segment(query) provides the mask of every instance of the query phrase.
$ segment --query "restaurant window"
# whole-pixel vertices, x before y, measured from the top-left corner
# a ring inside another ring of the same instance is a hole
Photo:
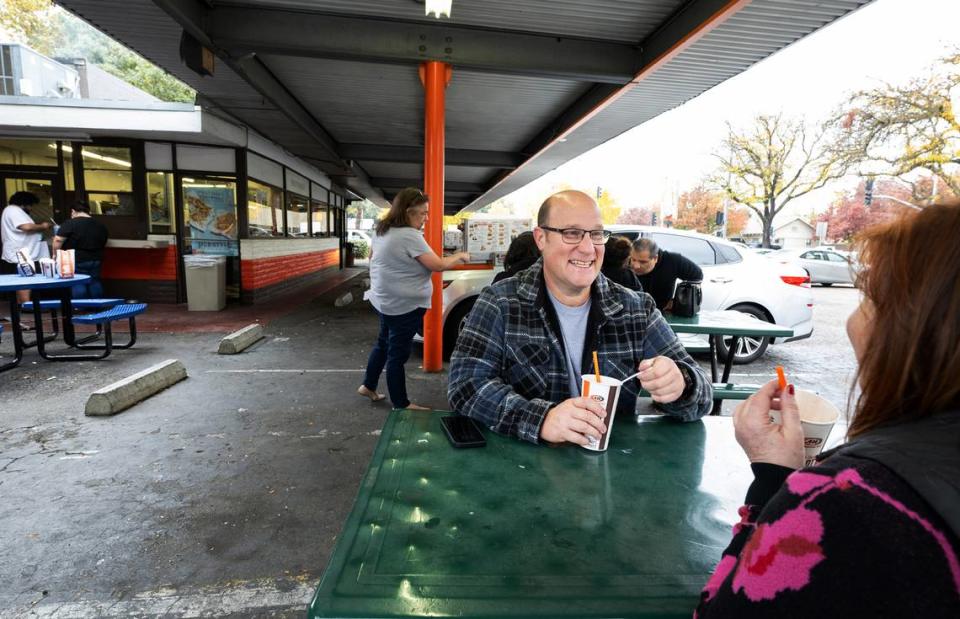
[[[281,189],[252,180],[248,181],[247,199],[248,205],[248,238],[281,237],[285,235],[285,227],[283,219],[283,193]]]
[[[337,207],[334,209],[330,209],[333,216],[333,223],[332,228],[335,237],[343,237],[343,223],[344,213],[342,207]]]
[[[239,255],[236,208],[236,182],[233,178],[215,177],[184,176],[182,180],[182,188],[184,227],[183,240],[185,253],[233,256]]]
[[[131,155],[130,148],[82,145],[81,151],[86,198],[90,205],[92,214],[112,216],[136,216],[133,186]],[[73,152],[73,147],[64,145],[64,153]]]
[[[63,144],[62,168],[64,183],[64,187],[66,191],[71,192],[75,191],[75,181],[74,166],[72,148],[68,151],[67,149],[70,148],[68,144]]]
[[[312,236],[317,237],[325,237],[329,236],[328,207],[324,201],[314,200],[311,203]]]
[[[288,235],[291,237],[309,237],[309,216],[308,199],[297,194],[287,193],[287,223]]]
[[[0,140],[0,165],[57,167],[57,147],[55,143],[44,140]]]
[[[149,234],[173,234],[175,229],[174,216],[175,193],[174,174],[169,172],[147,172],[147,185],[149,212]]]
[[[14,96],[18,94],[15,89],[15,80],[14,69],[10,45],[0,45],[0,95],[9,96]]]

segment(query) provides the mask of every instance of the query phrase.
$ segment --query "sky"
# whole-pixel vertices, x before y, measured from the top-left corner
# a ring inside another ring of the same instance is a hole
[[[715,152],[727,132],[727,121],[737,128],[748,128],[756,115],[782,113],[788,117],[803,117],[812,122],[822,121],[851,92],[887,83],[903,83],[925,72],[941,58],[960,46],[960,0],[878,0],[788,47],[681,106],[635,128],[578,157],[504,198],[516,204],[538,204],[562,182],[594,193],[598,186],[611,193],[624,208],[662,203],[665,214],[679,193],[691,188],[716,168]],[[777,223],[825,209],[838,191],[857,180],[848,179],[798,199],[777,216]]]

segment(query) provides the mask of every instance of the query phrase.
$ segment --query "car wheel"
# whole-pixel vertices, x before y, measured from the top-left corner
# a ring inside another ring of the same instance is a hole
[[[824,282],[820,284],[823,287],[829,287],[833,285],[833,283],[831,282]]]
[[[443,337],[443,359],[448,361],[455,347],[459,335],[463,328],[467,316],[475,303],[477,297],[472,297],[461,302],[451,310],[444,324]]]
[[[733,363],[739,365],[751,363],[763,355],[770,342],[770,337],[740,337],[734,358]],[[749,305],[735,305],[728,309],[751,315],[766,322],[771,322],[768,316],[757,307]],[[730,352],[729,348],[732,341],[732,337],[724,337],[718,346],[718,355],[722,361],[726,360]]]

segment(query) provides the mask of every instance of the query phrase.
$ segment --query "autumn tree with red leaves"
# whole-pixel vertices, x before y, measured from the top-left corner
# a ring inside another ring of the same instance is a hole
[[[723,211],[724,194],[720,192],[710,190],[702,184],[693,189],[682,193],[678,201],[678,211],[675,223],[675,227],[682,229],[693,230],[708,234],[712,234],[723,227],[716,224],[716,214]],[[745,227],[749,218],[748,212],[744,209],[732,206],[727,209],[728,224],[727,229],[728,236],[737,236]]]

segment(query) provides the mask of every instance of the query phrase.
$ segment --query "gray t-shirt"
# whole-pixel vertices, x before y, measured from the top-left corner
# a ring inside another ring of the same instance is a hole
[[[571,397],[576,397],[580,395],[582,370],[581,363],[591,302],[590,298],[582,305],[578,307],[571,307],[563,304],[547,289],[548,294],[558,317],[564,345],[569,379]]]
[[[371,288],[365,296],[380,313],[393,316],[405,314],[420,308],[430,308],[432,288],[431,283],[431,271],[422,265],[416,258],[431,251],[421,232],[411,227],[392,227],[383,235],[374,235],[372,243],[372,256],[370,264]]]

